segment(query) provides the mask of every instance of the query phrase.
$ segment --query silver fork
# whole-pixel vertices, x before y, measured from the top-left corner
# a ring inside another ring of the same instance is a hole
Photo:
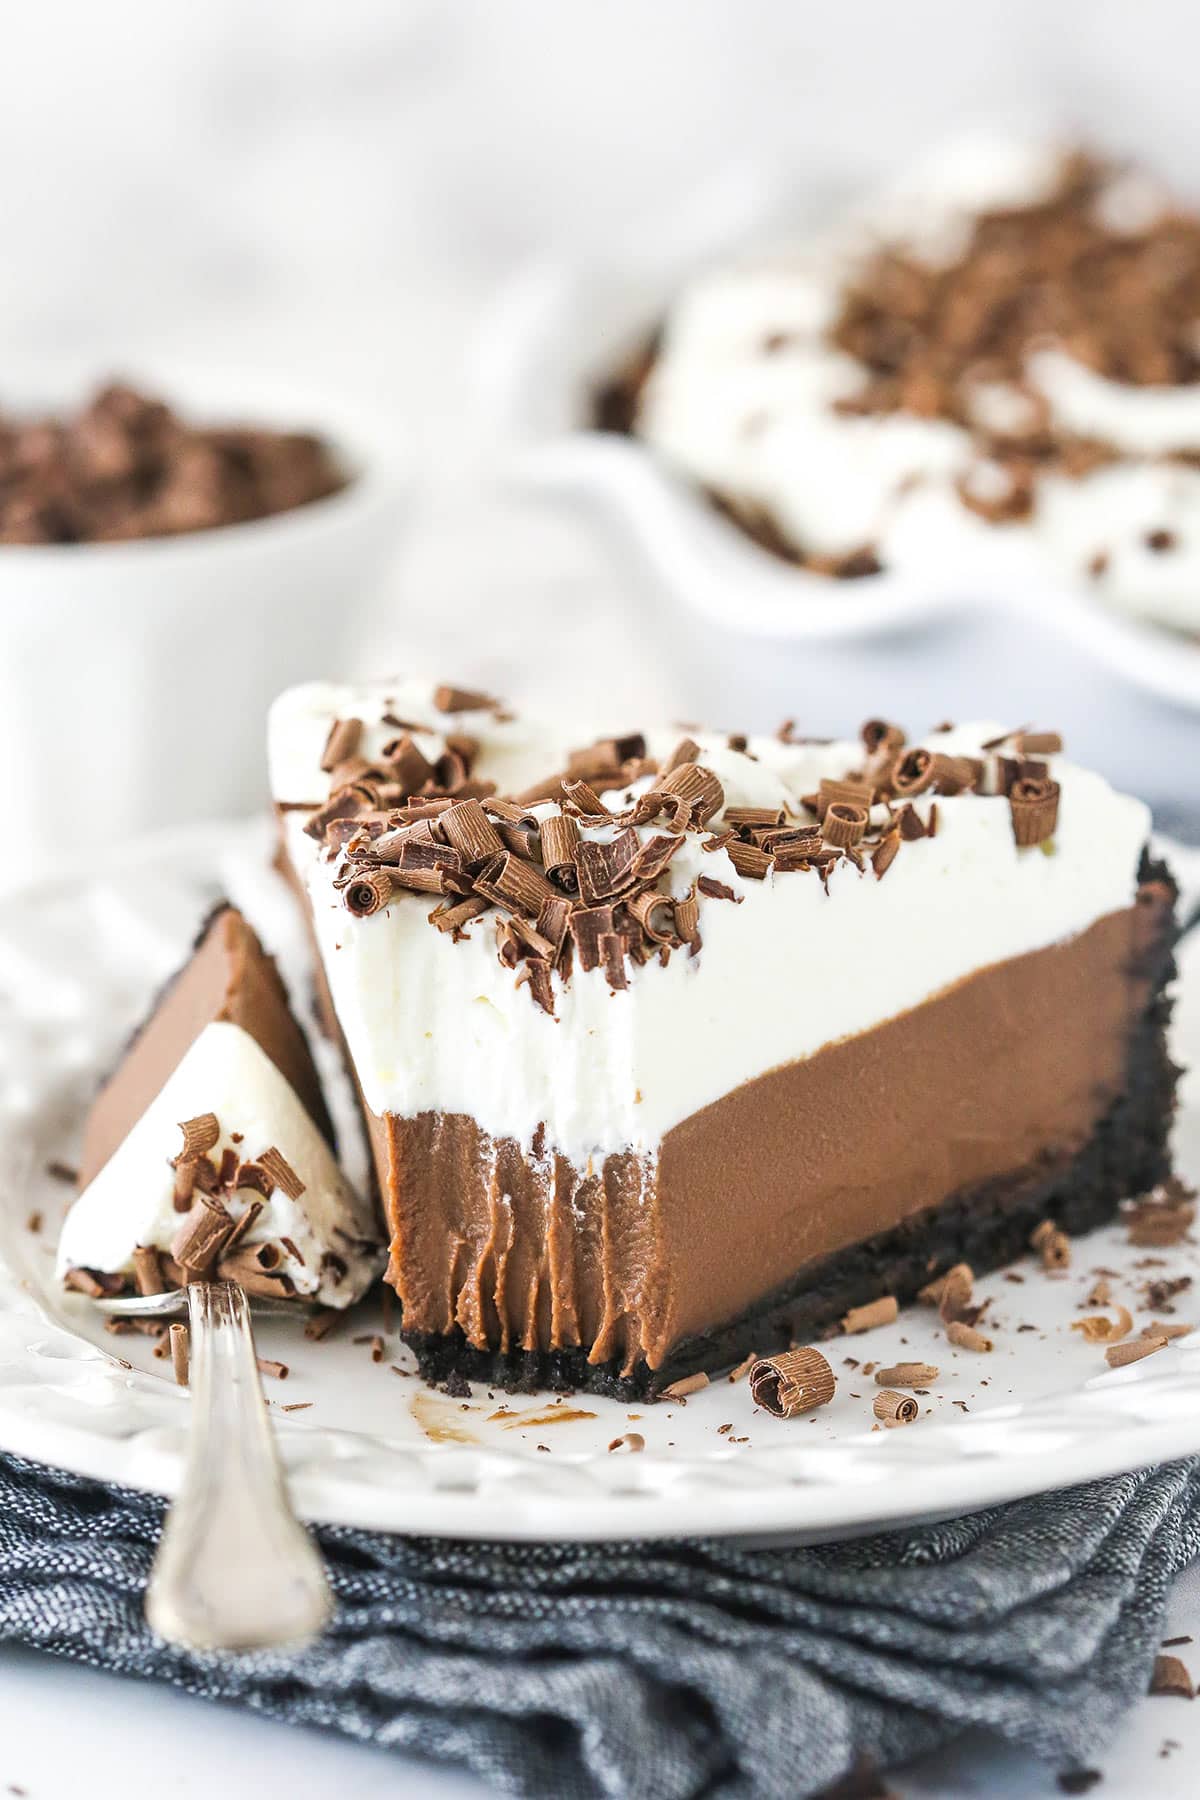
[[[331,1616],[333,1603],[320,1553],[291,1508],[260,1381],[247,1294],[235,1281],[195,1282],[180,1290],[153,1296],[98,1300],[100,1310],[117,1317],[162,1318],[187,1315],[189,1327],[190,1432],[181,1484],[168,1512],[150,1576],[146,1605],[147,1622],[164,1639],[190,1648],[241,1651],[293,1643],[316,1635]],[[295,1311],[295,1306],[256,1302],[261,1311]]]

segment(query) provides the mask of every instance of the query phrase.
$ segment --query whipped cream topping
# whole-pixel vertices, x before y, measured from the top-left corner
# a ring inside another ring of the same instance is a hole
[[[249,1244],[270,1241],[284,1247],[283,1269],[299,1294],[333,1307],[346,1307],[359,1298],[382,1268],[383,1257],[372,1212],[346,1183],[327,1143],[289,1083],[250,1035],[230,1022],[211,1022],[201,1031],[155,1099],[69,1211],[59,1240],[57,1266],[60,1277],[75,1267],[132,1274],[134,1250],[142,1245],[168,1252],[182,1221],[173,1204],[174,1176],[171,1161],[180,1148],[180,1121],[214,1111],[222,1130],[212,1158],[232,1147],[239,1157],[256,1155],[275,1145],[305,1185],[295,1200],[277,1186],[243,1241]],[[234,1194],[227,1204],[235,1219],[262,1194],[248,1190]]]
[[[826,891],[816,874],[770,872],[762,882],[740,877],[725,849],[705,851],[691,834],[667,868],[673,895],[704,874],[732,889],[735,900],[699,895],[701,949],[633,969],[626,990],[611,991],[602,969],[575,969],[568,983],[554,975],[555,1017],[536,1007],[497,956],[494,918],[474,920],[459,943],[429,926],[430,896],[402,894],[367,919],[353,917],[334,886],[338,865],[304,831],[304,812],[282,814],[288,851],[308,893],[319,952],[367,1104],[375,1114],[465,1113],[491,1134],[531,1144],[537,1132],[581,1168],[610,1152],[630,1148],[650,1154],[670,1128],[747,1081],[895,1016],[987,965],[1063,941],[1132,902],[1150,815],[1141,803],[1115,793],[1102,778],[1057,756],[1048,760],[1062,791],[1052,852],[1016,849],[1008,800],[1000,795],[921,796],[914,804],[923,818],[937,804],[937,835],[904,844],[883,879],[846,861],[833,869]],[[783,806],[798,815],[801,796],[862,766],[862,745],[751,739],[743,753],[722,736],[692,730],[702,764],[719,775],[727,806]],[[272,766],[290,793],[315,790],[302,758],[335,718],[362,715],[364,692],[326,687],[284,695],[271,713]],[[531,782],[561,766],[562,730],[524,723],[521,758],[513,758],[508,725],[475,713],[455,722],[482,742],[473,775],[493,779],[493,757]],[[1003,728],[987,722],[930,737],[929,744],[948,755],[974,755]],[[680,736],[677,728],[646,733],[651,755],[666,755]],[[583,827],[586,836],[612,835],[604,825]]]
[[[999,499],[997,469],[983,466],[978,441],[957,423],[904,412],[853,414],[833,410],[867,389],[869,370],[828,340],[848,282],[878,244],[903,245],[933,267],[956,261],[978,212],[1038,203],[1052,194],[1064,155],[1059,147],[977,141],[945,151],[851,218],[835,238],[771,260],[708,270],[683,288],[668,312],[656,360],[641,395],[636,430],[673,468],[740,507],[766,513],[783,536],[807,555],[839,557],[870,547],[884,568],[926,577],[987,581],[999,531],[1023,554],[1022,573],[1081,584],[1106,603],[1184,631],[1200,630],[1200,472],[1158,461],[1169,452],[1200,451],[1200,385],[1146,386],[1107,379],[1060,349],[1031,349],[1021,389],[982,380],[970,412],[976,424],[991,431],[1019,430],[1033,394],[1043,403],[1051,429],[1105,442],[1122,460],[1084,479],[1045,478],[1030,518],[996,527],[969,511],[958,496],[960,484],[981,499]],[[1113,232],[1142,230],[1166,209],[1166,195],[1148,178],[1116,173],[1094,204]]]

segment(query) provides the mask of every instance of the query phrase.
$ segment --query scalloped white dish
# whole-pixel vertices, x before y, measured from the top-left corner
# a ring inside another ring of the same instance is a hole
[[[466,1401],[429,1390],[414,1373],[389,1315],[370,1303],[319,1344],[305,1339],[300,1320],[263,1321],[259,1349],[289,1366],[288,1379],[267,1383],[296,1504],[309,1519],[457,1537],[583,1539],[719,1534],[822,1539],[948,1514],[1200,1450],[1200,1332],[1123,1371],[1107,1371],[1101,1350],[1069,1329],[1099,1266],[1120,1272],[1112,1293],[1135,1311],[1135,1330],[1150,1318],[1141,1293],[1150,1276],[1200,1275],[1200,1244],[1167,1250],[1153,1267],[1114,1227],[1077,1242],[1070,1272],[1052,1277],[1031,1259],[980,1284],[995,1349],[989,1356],[952,1349],[928,1309],[906,1310],[894,1326],[826,1346],[839,1385],[833,1404],[810,1416],[779,1422],[754,1409],[746,1383],[720,1379],[685,1403],[635,1407],[589,1397],[513,1396],[477,1387]],[[46,1165],[71,1158],[89,1094],[153,992],[179,960],[203,911],[221,891],[233,895],[278,950],[294,993],[308,992],[305,955],[288,897],[269,869],[266,826],[197,827],[138,845],[65,888],[44,887],[0,901],[0,1448],[90,1475],[169,1494],[178,1482],[188,1400],[140,1336],[109,1336],[85,1302],[53,1287],[53,1242],[72,1191]],[[896,1432],[872,1428],[873,1383],[862,1364],[924,1359],[940,1368],[916,1424]],[[1174,1051],[1180,1060],[1200,1064],[1200,935],[1185,943]],[[1186,1076],[1176,1144],[1181,1172],[1200,1176],[1200,1077]],[[340,1091],[333,1095],[352,1171],[357,1150]],[[643,1436],[642,1452],[607,1448],[628,1432]],[[1186,1291],[1175,1300],[1177,1319],[1191,1319]]]
[[[502,479],[520,491],[584,505],[647,565],[675,612],[720,629],[747,654],[772,643],[782,656],[796,646],[851,644],[913,632],[930,621],[986,611],[1037,622],[1102,663],[1121,680],[1178,706],[1200,710],[1200,643],[1104,606],[1084,584],[1053,579],[1034,545],[998,528],[987,532],[985,565],[981,567],[980,526],[964,524],[962,541],[949,541],[921,571],[888,572],[839,583],[786,564],[714,509],[694,486],[674,475],[637,439],[598,432],[587,422],[592,394],[659,322],[685,275],[743,244],[766,240],[787,220],[794,238],[798,214],[781,182],[764,171],[743,168],[660,231],[641,233],[627,245],[622,268],[580,266],[549,256],[516,275],[491,308],[475,345],[474,378],[481,437],[489,444]]]

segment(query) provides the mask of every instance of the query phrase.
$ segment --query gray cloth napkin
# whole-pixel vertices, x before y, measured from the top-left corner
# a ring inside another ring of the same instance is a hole
[[[319,1533],[338,1598],[337,1620],[321,1641],[299,1652],[233,1657],[183,1653],[152,1638],[142,1618],[143,1589],[162,1514],[161,1501],[0,1456],[0,1637],[241,1705],[279,1720],[325,1727],[362,1741],[462,1765],[503,1792],[565,1800],[586,1797],[797,1796],[814,1794],[864,1759],[884,1768],[937,1746],[969,1726],[987,1727],[1065,1771],[1093,1764],[1122,1709],[1146,1690],[1171,1579],[1200,1551],[1200,1458],[1113,1478],[921,1529],[819,1548],[745,1550],[717,1540],[596,1546],[464,1544],[326,1528]]]

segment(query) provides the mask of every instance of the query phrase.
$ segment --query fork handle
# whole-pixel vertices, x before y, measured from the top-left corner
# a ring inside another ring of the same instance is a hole
[[[262,1391],[246,1293],[236,1282],[188,1285],[191,1423],[181,1487],[168,1512],[150,1577],[145,1613],[151,1628],[168,1641],[198,1649],[246,1650],[295,1642],[316,1635],[332,1613],[332,1599],[320,1555],[291,1508]]]

